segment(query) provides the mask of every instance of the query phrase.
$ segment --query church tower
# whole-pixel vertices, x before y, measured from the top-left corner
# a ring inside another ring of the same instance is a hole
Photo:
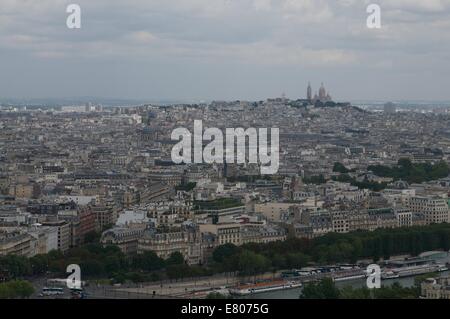
[[[320,88],[319,91],[319,100],[321,101],[325,101],[326,99],[327,94],[323,83],[322,83]]]

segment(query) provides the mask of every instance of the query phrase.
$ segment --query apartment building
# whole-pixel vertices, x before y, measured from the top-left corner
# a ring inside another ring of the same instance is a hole
[[[40,193],[40,188],[38,184],[36,183],[30,183],[28,184],[19,184],[14,186],[10,188],[9,194],[18,198],[27,198],[29,199],[38,197]]]
[[[202,262],[201,235],[199,229],[196,225],[191,224],[187,225],[183,225],[180,227],[174,227],[159,229],[147,229],[138,241],[138,253],[142,253],[146,251],[154,251],[160,258],[167,259],[173,252],[178,252],[182,254],[188,264],[199,264]]]
[[[395,208],[394,213],[397,219],[397,226],[400,227],[409,227],[413,225],[413,213],[408,209],[396,209]]]
[[[145,206],[145,208],[147,211],[147,217],[157,219],[158,223],[165,224],[172,224],[178,219],[189,219],[193,217],[193,207],[190,202],[178,201],[163,201],[151,203]]]
[[[301,220],[302,224],[310,226],[312,230],[312,237],[316,237],[324,235],[333,231],[333,225],[332,216],[329,211],[321,210],[319,211],[306,211],[302,213]]]
[[[241,231],[242,225],[238,223],[222,223],[218,224],[199,224],[201,234],[202,233],[209,233],[213,234],[217,236],[217,244],[222,245],[230,243],[237,246],[242,245],[242,233]]]
[[[246,227],[244,226],[241,230],[241,236],[242,244],[253,243],[266,243],[279,241],[283,241],[287,239],[287,232],[284,228],[278,227],[274,225],[265,225],[261,227]]]
[[[439,278],[429,278],[422,282],[421,287],[421,296],[425,299],[450,299],[450,277],[443,277]]]
[[[378,209],[374,209],[368,210],[369,219],[371,224],[373,228],[367,229],[371,231],[380,228],[394,228],[398,227],[398,221],[396,216],[391,208],[382,208]]]
[[[35,224],[30,227],[27,231],[34,239],[35,244],[33,248],[34,250],[34,254],[46,254],[53,250],[58,250],[58,229],[55,227],[51,227],[43,226],[39,224]]]
[[[281,215],[286,212],[288,212],[291,207],[298,207],[302,206],[300,204],[290,203],[263,203],[261,204],[255,204],[254,206],[254,210],[256,213],[260,213],[270,221],[277,222],[281,220]]]
[[[11,254],[22,256],[30,257],[35,254],[32,249],[33,245],[34,238],[27,233],[16,229],[10,230],[0,230],[0,256]]]
[[[61,251],[61,252],[65,252],[70,248],[71,240],[71,227],[69,222],[62,220],[58,220],[60,221],[51,221],[43,222],[42,225],[45,226],[51,227],[56,229],[57,237],[57,249]]]
[[[129,227],[115,227],[104,232],[102,234],[100,241],[104,246],[110,245],[114,245],[118,246],[123,253],[129,255],[138,253],[138,241],[143,235],[146,228],[145,224],[135,224]]]
[[[117,215],[117,210],[113,201],[111,200],[105,200],[90,207],[92,211],[96,217],[96,223],[97,227],[101,230],[105,228],[106,226],[110,226],[114,224],[117,220],[118,216]]]
[[[449,208],[448,203],[446,198],[435,196],[414,196],[409,198],[408,207],[412,212],[421,213],[425,214],[425,220],[427,224],[438,223],[450,222]]]

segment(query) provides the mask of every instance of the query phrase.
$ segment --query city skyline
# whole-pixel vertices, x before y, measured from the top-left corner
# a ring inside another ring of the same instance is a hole
[[[0,300],[25,299],[41,300],[48,309],[47,300],[110,300],[139,299],[168,315],[219,317],[277,315],[291,306],[298,310],[314,299],[416,299],[450,299],[450,93],[447,87],[450,71],[450,0],[286,0],[0,0]]]

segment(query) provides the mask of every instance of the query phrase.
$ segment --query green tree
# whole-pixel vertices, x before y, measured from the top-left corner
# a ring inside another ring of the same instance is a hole
[[[206,297],[206,299],[232,299],[232,296],[230,295],[226,295],[216,292],[212,292],[214,293],[209,293]]]
[[[49,263],[48,257],[49,256],[45,255],[40,254],[42,255],[37,255],[30,258],[30,263],[32,271],[33,274],[36,275],[44,273],[49,270],[48,269]]]
[[[184,264],[173,264],[166,267],[166,273],[169,279],[178,279],[190,277],[191,275],[190,267],[188,265]]]
[[[222,263],[223,262],[227,259],[236,254],[239,252],[239,248],[233,244],[229,243],[225,244],[217,247],[214,251],[212,255],[213,260],[218,263]]]
[[[185,261],[184,257],[181,253],[177,251],[178,252],[173,252],[166,261],[166,265],[180,265],[185,263]]]
[[[402,158],[398,160],[398,166],[402,167],[406,169],[408,169],[412,168],[412,163],[410,159],[406,158]]]
[[[346,174],[350,172],[350,170],[345,167],[342,163],[336,162],[335,164],[334,162],[333,172],[337,172],[339,173]]]
[[[263,256],[263,255],[252,252],[252,251],[245,250],[241,252],[238,258],[238,269],[241,275],[253,275],[265,272],[269,269],[270,264],[266,257]]]
[[[101,275],[105,273],[104,265],[100,260],[94,259],[87,259],[89,260],[84,260],[80,263],[80,267],[82,270],[84,276],[97,276]]]
[[[345,288],[340,289],[340,299],[371,299],[371,292],[367,287],[359,288],[354,288],[350,286],[343,287]]]
[[[300,296],[301,299],[340,299],[340,292],[338,288],[336,288],[334,281],[330,278],[326,278],[316,283],[309,283],[305,285]]]
[[[87,233],[84,238],[85,243],[99,243],[101,237],[101,233],[99,232],[94,231]]]
[[[417,294],[417,290],[413,287],[414,288],[405,288],[401,286],[398,282],[396,282],[390,286],[383,286],[382,288],[374,290],[374,298],[377,299],[416,299],[420,296]]]
[[[11,255],[7,255],[0,258],[0,268],[6,271],[11,277],[15,278],[27,276],[32,274],[32,270],[31,265],[29,259],[23,256]]]
[[[159,257],[158,257],[156,253],[152,251],[145,251],[144,253],[134,256],[133,261],[133,267],[136,269],[140,269],[146,271],[152,271],[162,269],[164,266],[164,260]]]
[[[35,291],[33,286],[30,282],[21,280],[12,281],[0,284],[0,299],[7,299],[26,298],[30,297]]]
[[[417,299],[420,294],[420,288],[417,288],[417,286],[411,288],[403,287],[397,282],[390,286],[383,286],[378,289],[369,290],[367,287],[359,288],[345,287],[340,290],[340,298],[343,299]]]

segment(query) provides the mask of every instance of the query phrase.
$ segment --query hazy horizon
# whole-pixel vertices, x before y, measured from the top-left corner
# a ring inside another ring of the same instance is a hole
[[[74,97],[52,98],[28,98],[30,99],[12,98],[8,99],[0,97],[0,105],[9,106],[26,106],[35,107],[44,106],[49,107],[70,106],[83,105],[89,102],[106,106],[106,107],[133,106],[149,104],[160,105],[186,104],[209,103],[213,101],[220,101],[231,102],[239,100],[237,99],[230,99],[226,100],[214,99],[209,100],[201,99],[180,100],[168,99],[128,99],[97,97]],[[443,107],[450,108],[450,100],[364,100],[334,101],[337,102],[348,102],[357,107],[383,107],[386,103],[391,102],[400,107],[432,107],[436,108]],[[267,98],[255,100],[240,100],[249,102],[264,101],[267,99],[277,97],[267,97]],[[292,98],[293,101],[298,98]]]

